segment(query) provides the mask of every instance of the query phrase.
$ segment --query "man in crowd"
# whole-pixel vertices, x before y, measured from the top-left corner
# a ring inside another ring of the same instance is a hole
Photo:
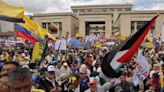
[[[121,88],[123,91],[124,92],[131,92],[131,87],[132,89],[131,84],[132,83],[127,82],[126,79],[126,74],[124,73],[122,73],[120,77],[120,83],[117,84],[116,89],[117,87],[117,86]]]
[[[47,92],[53,92],[57,90],[58,88],[58,84],[55,80],[55,69],[53,65],[49,65],[47,68],[46,74],[45,78],[41,79],[39,84],[39,88],[45,90]]]
[[[8,80],[8,76],[2,76],[0,79],[0,92],[11,92],[9,91]]]
[[[24,68],[19,67],[9,73],[8,77],[9,79],[9,84],[10,92],[31,92],[32,82],[32,75],[30,71],[28,70],[30,69]]]
[[[80,92],[80,76],[76,74],[75,74],[71,76],[71,84],[69,86],[69,90],[68,88],[69,92]]]
[[[68,63],[64,62],[62,67],[60,69],[61,74],[62,73],[67,73],[65,74],[70,75],[72,72],[69,66],[68,67]]]
[[[1,71],[0,76],[8,75],[9,72],[16,69],[19,65],[17,62],[8,62],[4,64]]]
[[[150,89],[151,88],[157,92],[160,92],[160,86],[159,77],[158,73],[154,73],[151,79],[147,80],[146,85],[146,87]]]
[[[80,92],[83,92],[89,88],[88,84],[89,80],[88,76],[87,75],[87,67],[84,68],[83,65],[81,65],[80,70]]]

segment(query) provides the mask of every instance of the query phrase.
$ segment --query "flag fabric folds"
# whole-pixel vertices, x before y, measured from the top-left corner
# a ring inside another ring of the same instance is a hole
[[[25,34],[18,30],[16,30],[16,33],[17,37],[23,38],[23,39],[31,41],[33,43],[37,42],[37,40],[30,36]]]
[[[46,31],[41,28],[37,23],[25,16],[24,19],[25,23],[17,23],[28,30],[33,34],[37,36],[42,39],[44,39],[45,35],[46,35]]]
[[[17,24],[16,25],[15,27],[17,35],[18,36],[26,40],[28,40],[34,43],[37,42],[42,42],[42,39],[41,39],[35,35],[32,34],[32,33],[21,26]]]
[[[138,31],[133,35],[127,38],[127,40],[126,40],[121,44],[111,51],[105,55],[105,56],[102,62],[101,67],[102,72],[106,77],[111,78],[119,77],[121,73],[120,69],[123,65],[124,64],[130,61],[130,60],[136,52],[143,41],[145,37],[149,31],[152,27],[155,22],[155,21],[158,16],[155,16],[154,18],[145,25]]]
[[[7,4],[2,1],[0,1],[0,20],[3,20],[13,22],[25,22],[23,21],[24,13],[24,8],[22,7],[18,7],[12,6]]]
[[[36,62],[34,61],[39,60],[40,62],[41,58],[41,57],[43,53],[43,51],[46,46],[46,44],[47,40],[45,39],[47,31],[45,29],[44,31],[42,27],[41,27],[35,22],[27,17],[24,17],[25,23],[17,23],[20,25],[31,32],[32,34],[37,36],[39,38],[43,40],[42,42],[36,42],[33,49],[32,56],[32,62]]]
[[[46,47],[46,43],[42,44],[44,43],[36,42],[33,49],[32,56],[32,62],[36,62],[34,61],[39,60],[40,62],[43,52],[44,48]],[[44,40],[44,42],[45,42],[45,41]]]
[[[55,41],[57,40],[49,33],[48,34],[48,30],[46,30],[39,26],[37,23],[25,16],[24,19],[25,23],[17,23],[29,31],[34,35],[35,35],[40,38],[43,39],[45,38],[45,35],[49,35],[47,36]]]

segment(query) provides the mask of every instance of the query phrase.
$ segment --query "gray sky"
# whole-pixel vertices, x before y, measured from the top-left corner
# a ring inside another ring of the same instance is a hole
[[[73,5],[84,5],[101,4],[122,4],[129,3],[133,4],[133,10],[164,10],[164,0],[2,0],[9,4],[17,6],[21,6],[25,7],[25,12],[26,14],[35,13],[47,13],[64,12],[69,12],[71,11],[70,6]]]

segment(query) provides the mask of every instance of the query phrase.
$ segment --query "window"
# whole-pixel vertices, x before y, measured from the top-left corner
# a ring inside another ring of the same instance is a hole
[[[135,30],[134,28],[135,24],[135,22],[133,21],[131,21],[131,34],[133,34]]]
[[[110,11],[114,11],[116,9],[112,8],[111,7]]]
[[[122,11],[122,8],[118,8],[117,11]]]
[[[42,23],[42,26],[45,30],[46,28],[46,23]]]

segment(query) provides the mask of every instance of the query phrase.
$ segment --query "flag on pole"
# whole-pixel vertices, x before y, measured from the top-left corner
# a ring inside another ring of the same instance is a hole
[[[46,46],[47,41],[46,37],[47,39],[47,32],[48,34],[47,30],[45,30],[37,24],[37,23],[25,16],[24,19],[25,23],[18,23],[18,25],[20,25],[26,29],[27,30],[31,32],[31,34],[35,35],[36,36],[41,39],[43,40],[40,42],[36,42],[33,49],[32,56],[32,62],[35,62],[37,60],[41,60],[42,55],[44,50]]]
[[[37,24],[37,23],[25,16],[24,19],[25,23],[17,23],[20,25],[25,28],[25,29],[30,31],[33,35],[35,35],[40,38],[43,39],[45,38],[45,35],[48,35],[48,37],[53,39],[55,41],[57,40],[47,31],[49,30],[44,29]]]
[[[11,22],[25,22],[23,21],[24,13],[24,8],[22,7],[17,7],[9,5],[5,3],[1,0],[0,1],[0,20],[3,20]]]
[[[25,23],[17,23],[20,25],[31,32],[33,34],[37,36],[42,39],[44,39],[46,34],[46,30],[42,30],[44,29],[37,24],[37,23],[25,16],[24,19]]]
[[[161,39],[161,43],[164,43],[164,22],[163,20],[162,26],[162,30]]]
[[[123,43],[119,45],[114,49],[113,50],[106,54],[103,60],[101,65],[101,69],[103,74],[104,75],[109,78],[112,78],[119,77],[121,73],[120,68],[126,63],[128,63],[138,49],[141,44],[143,41],[145,37],[154,24],[156,19],[159,16],[155,16],[154,18],[145,25],[138,31],[132,36],[127,38],[128,39],[123,42]]]

